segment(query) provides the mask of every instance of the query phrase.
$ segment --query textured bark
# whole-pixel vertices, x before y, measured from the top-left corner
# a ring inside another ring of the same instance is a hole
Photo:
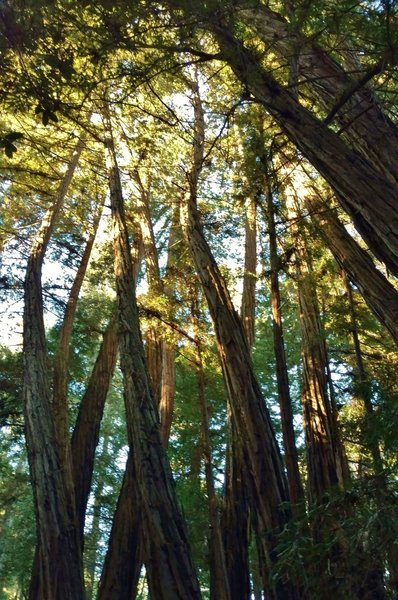
[[[119,315],[119,341],[120,361],[123,378],[128,437],[139,500],[145,563],[152,597],[156,600],[184,600],[200,598],[200,593],[192,562],[184,524],[177,506],[172,478],[166,455],[160,439],[157,407],[150,389],[149,379],[144,357],[144,350],[140,333],[129,241],[124,212],[122,191],[113,142],[110,115],[105,113],[106,139],[106,159],[109,178],[114,237],[114,263]]]
[[[198,393],[198,398],[201,414],[201,441],[205,472],[209,519],[209,540],[208,538],[210,562],[210,600],[231,600],[229,586],[220,523],[218,501],[214,484],[211,447],[209,431],[209,419],[205,388],[205,377],[200,336],[200,316],[197,298],[195,296],[192,300],[192,322],[196,340],[196,377]],[[193,292],[197,296],[197,290]]]
[[[90,492],[94,466],[95,452],[98,444],[100,427],[105,403],[109,388],[113,375],[116,363],[117,349],[117,334],[116,319],[112,318],[104,334],[102,343],[86,390],[81,402],[74,430],[72,436],[71,444],[74,473],[76,507],[80,536],[83,544],[84,527],[87,504]]]
[[[135,198],[136,216],[141,232],[148,284],[149,295],[156,300],[163,295],[163,284],[161,280],[159,266],[158,255],[152,223],[150,207],[150,186],[148,182],[143,181],[138,170],[136,168],[132,173],[138,192]],[[145,338],[146,360],[153,393],[157,402],[159,402],[161,394],[162,372],[163,342],[158,327],[149,326],[145,334]]]
[[[138,479],[132,451],[130,450],[120,493],[114,517],[106,556],[103,567],[98,591],[97,600],[134,600],[139,579],[143,559],[142,555],[141,532],[142,534],[141,521],[142,517],[141,510],[141,501],[137,485]]]
[[[175,368],[176,344],[169,341],[167,338],[163,340],[162,351],[162,372],[161,393],[159,405],[160,423],[160,432],[163,445],[167,447],[173,419],[175,391],[176,372]],[[169,315],[172,320],[175,312],[174,291],[174,283],[176,255],[176,246],[181,234],[179,219],[179,205],[177,204],[173,207],[168,243],[168,251],[165,278],[164,287],[164,292],[169,301]]]
[[[389,497],[388,482],[383,469],[383,461],[378,442],[373,436],[371,431],[368,436],[373,414],[371,383],[365,369],[359,336],[353,293],[347,274],[343,270],[343,279],[347,294],[351,324],[351,329],[355,355],[356,365],[353,378],[354,390],[358,398],[363,404],[365,415],[363,434],[364,441],[369,447],[373,463],[373,467],[377,480],[377,484],[375,496],[381,511]],[[398,550],[396,544],[388,542],[387,551],[389,570],[393,589],[398,589]],[[374,589],[374,598],[384,598],[383,585],[383,569],[381,563],[378,569],[373,569],[368,576],[369,580],[368,589]],[[396,514],[390,524],[396,531]],[[390,540],[396,539],[398,532],[394,531],[395,536],[391,536]]]
[[[43,316],[41,273],[45,252],[84,145],[83,140],[79,140],[57,192],[53,205],[46,214],[33,244],[28,262],[25,285],[24,328],[24,412],[27,448],[33,492],[37,528],[38,546],[35,562],[37,572],[33,574],[29,598],[46,600],[69,599],[83,599],[84,595],[81,554],[74,500],[74,492],[70,456],[61,451],[67,446],[64,439],[59,439],[59,431],[52,412]]]
[[[60,449],[66,461],[70,461],[70,443],[68,409],[68,370],[71,338],[78,299],[84,279],[94,243],[100,214],[95,220],[94,230],[90,235],[88,239],[77,271],[72,286],[67,303],[60,332],[54,363],[53,398],[52,405],[55,422],[58,429],[58,438],[63,445]]]
[[[225,472],[224,497],[224,507],[222,517],[222,527],[225,556],[231,600],[250,600],[249,536],[249,508],[248,489],[244,476],[245,469],[243,459],[243,452],[240,439],[233,419],[230,419],[231,437],[230,450],[227,457]]]
[[[278,271],[280,267],[280,262],[277,249],[277,240],[272,189],[267,176],[265,182],[267,201],[267,208],[266,213],[269,238],[270,262],[271,307],[273,322],[273,337],[275,356],[279,406],[280,404],[282,430],[285,453],[285,459],[290,500],[294,506],[304,496],[298,466],[298,459],[293,422],[293,413],[291,400],[284,343]]]
[[[333,210],[327,209],[324,204],[315,198],[310,197],[305,200],[311,212],[311,218],[319,230],[325,243],[328,247],[337,261],[360,291],[365,301],[376,317],[388,330],[396,343],[398,343],[398,293],[392,284],[387,279],[375,266],[370,256],[349,234]]]
[[[204,237],[196,204],[197,183],[203,159],[204,127],[203,113],[196,84],[192,83],[195,114],[195,134],[193,165],[188,177],[190,188],[185,197],[181,207],[181,218],[189,249],[199,278],[203,287],[209,309],[215,329],[218,350],[230,402],[232,417],[236,425],[238,435],[242,438],[245,465],[253,492],[253,510],[257,511],[260,527],[263,532],[262,541],[264,554],[271,563],[276,561],[276,536],[283,528],[290,516],[289,511],[281,504],[288,499],[285,477],[279,451],[267,409],[258,383],[255,377],[241,321],[234,308],[224,281],[219,271],[210,249]],[[293,585],[284,581],[275,582],[277,597],[286,599],[295,597],[296,592]]]
[[[256,236],[256,203],[254,197],[248,197],[245,203],[245,244],[244,267],[243,288],[241,310],[241,317],[248,345],[251,350],[254,343],[255,335],[255,298],[257,257]]]
[[[320,320],[318,303],[313,280],[313,275],[306,262],[305,254],[301,252],[299,257],[298,286],[302,340],[302,364],[303,370],[302,399],[307,452],[308,479],[311,502],[322,502],[328,492],[339,484],[343,487],[345,483],[339,477],[337,450],[334,443],[334,431],[331,407],[327,391],[326,364],[326,351],[324,338]]]
[[[297,57],[297,72],[299,83],[299,88],[304,90],[305,95],[321,105],[328,113],[328,122],[335,120],[339,125],[347,142],[375,165],[377,169],[393,182],[398,182],[398,130],[394,123],[383,113],[372,90],[367,84],[370,79],[382,71],[389,63],[393,64],[393,56],[383,55],[374,66],[366,70],[359,64],[349,64],[348,68],[353,71],[354,75],[346,70],[311,38],[293,28],[287,20],[264,4],[259,4],[254,8],[244,8],[239,15],[260,37],[263,41],[272,45],[272,51],[288,63],[294,53]]]
[[[363,156],[351,148],[335,133],[305,108],[262,67],[257,57],[236,38],[228,27],[215,19],[210,25],[216,36],[223,57],[237,76],[251,93],[273,117],[290,139],[334,189],[340,202],[376,256],[389,267],[392,273],[398,276],[398,214],[396,209],[397,195],[397,188]]]

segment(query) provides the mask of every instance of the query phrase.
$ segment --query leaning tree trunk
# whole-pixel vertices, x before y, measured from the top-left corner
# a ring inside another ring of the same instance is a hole
[[[238,435],[242,438],[245,465],[253,492],[253,504],[252,509],[256,511],[263,534],[262,541],[264,553],[271,566],[277,559],[277,536],[282,530],[290,517],[290,512],[286,507],[287,496],[286,482],[279,450],[261,390],[255,376],[241,321],[234,308],[227,289],[203,234],[196,202],[197,186],[203,158],[204,130],[203,112],[198,92],[197,84],[192,83],[195,114],[195,133],[193,165],[188,177],[189,187],[181,207],[181,218],[189,249],[199,278],[203,287],[215,329],[218,350],[231,406],[232,418],[236,426]],[[272,583],[276,590],[277,598],[296,598],[295,586],[286,581],[277,581]]]
[[[306,205],[310,208],[311,217],[327,246],[337,261],[348,275],[350,279],[359,289],[365,301],[377,319],[387,328],[394,340],[398,345],[398,293],[395,288],[388,280],[375,266],[369,254],[352,238],[338,218],[334,210],[327,207],[316,197],[312,196],[305,199]]]
[[[76,509],[80,535],[83,545],[85,517],[87,505],[90,493],[94,466],[95,454],[99,439],[100,426],[103,414],[106,399],[116,365],[117,347],[117,336],[116,319],[112,317],[104,334],[102,343],[85,392],[82,399],[72,436],[71,445],[74,474]]]
[[[214,17],[209,24],[217,39],[222,56],[245,87],[254,97],[272,116],[289,138],[329,183],[335,191],[340,203],[352,219],[358,230],[367,242],[376,256],[387,265],[391,272],[398,276],[398,216],[396,207],[397,191],[396,185],[387,180],[366,158],[351,148],[336,134],[304,107],[262,67],[256,55],[242,44],[227,25]]]
[[[279,14],[273,11],[265,4],[257,4],[257,6],[244,8],[240,13],[246,24],[252,27],[265,43],[272,43],[272,50],[283,60],[288,60],[296,52],[300,89],[304,89],[305,96],[318,103],[328,112],[327,122],[335,121],[339,124],[342,134],[349,144],[374,164],[379,171],[393,182],[398,183],[398,128],[382,110],[373,91],[367,83],[395,60],[387,51],[372,67],[361,69],[361,65],[353,65],[352,71],[360,74],[353,77],[312,38],[299,31]]]
[[[60,185],[53,205],[46,214],[33,244],[28,262],[25,285],[24,330],[24,409],[27,449],[33,492],[38,538],[38,577],[33,577],[29,598],[43,600],[73,600],[84,599],[81,550],[75,508],[72,469],[69,452],[64,452],[68,442],[59,438],[59,430],[52,411],[43,315],[41,272],[46,249],[62,206],[84,145],[84,140],[79,140]]]
[[[128,437],[138,492],[145,562],[151,594],[155,600],[184,600],[200,598],[200,592],[185,531],[185,527],[176,502],[173,481],[165,452],[160,439],[157,407],[151,392],[140,333],[129,241],[125,218],[122,192],[113,139],[108,106],[105,111],[106,144],[106,158],[110,187],[111,206],[114,232],[114,262],[119,315],[119,342],[120,362],[123,378]]]

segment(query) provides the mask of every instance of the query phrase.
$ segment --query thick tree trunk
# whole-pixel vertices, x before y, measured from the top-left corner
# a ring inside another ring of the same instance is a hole
[[[304,250],[298,253],[298,287],[302,341],[302,364],[303,368],[302,399],[307,452],[308,479],[311,502],[322,502],[329,491],[338,485],[344,488],[344,482],[339,476],[340,472],[338,468],[339,454],[334,437],[334,427],[330,402],[327,391],[326,362],[326,351],[324,338],[319,315],[319,308],[312,271],[308,265]]]
[[[120,493],[115,513],[106,556],[102,571],[98,592],[97,600],[135,600],[136,592],[143,560],[141,539],[142,529],[141,523],[142,519],[141,500],[138,488],[138,479],[132,450],[130,450]],[[154,600],[158,600],[155,595]]]
[[[177,506],[172,478],[166,455],[160,439],[157,407],[151,392],[140,333],[129,242],[125,219],[121,184],[116,159],[109,113],[105,116],[106,138],[106,158],[109,177],[114,236],[114,253],[116,285],[119,309],[119,339],[120,361],[123,376],[128,438],[135,473],[139,499],[139,508],[142,518],[142,533],[145,561],[151,593],[155,600],[184,600],[200,598],[200,592],[192,561],[183,521]]]
[[[215,19],[210,25],[216,36],[223,57],[248,90],[265,108],[274,118],[289,138],[335,190],[339,201],[351,217],[356,227],[379,259],[387,265],[391,272],[398,276],[398,213],[396,208],[397,188],[365,158],[351,148],[335,133],[305,108],[262,67],[257,57],[236,38],[228,27]]]
[[[273,322],[273,335],[279,403],[281,412],[281,419],[289,492],[290,500],[294,506],[303,498],[303,491],[298,466],[298,459],[293,422],[293,415],[283,335],[283,331],[278,273],[280,265],[277,249],[277,240],[272,189],[267,175],[265,182],[267,203],[266,214],[269,238],[270,258],[270,270],[271,306]]]
[[[262,541],[264,554],[271,563],[277,560],[276,546],[277,536],[291,516],[284,503],[288,498],[286,482],[279,450],[262,394],[254,373],[241,321],[234,308],[227,289],[203,234],[196,204],[197,185],[203,157],[204,131],[203,113],[196,84],[192,84],[195,113],[195,134],[193,166],[189,175],[190,188],[181,206],[181,218],[187,241],[197,273],[203,287],[215,329],[218,350],[231,406],[232,418],[236,426],[238,435],[242,438],[245,466],[253,492],[253,510],[257,511],[260,527],[263,532]],[[284,599],[296,597],[295,587],[288,582],[278,581],[275,585],[277,596]]]
[[[79,140],[57,193],[54,203],[45,216],[32,247],[28,262],[25,285],[24,330],[24,409],[26,438],[37,525],[38,551],[35,563],[38,573],[33,574],[29,597],[41,600],[78,600],[84,597],[81,553],[76,516],[71,462],[69,454],[62,451],[67,445],[66,441],[59,438],[59,431],[52,412],[46,350],[41,279],[41,273],[45,252],[84,145],[83,140]]]
[[[231,440],[225,468],[224,503],[222,518],[222,529],[226,566],[230,590],[231,600],[250,600],[249,535],[249,509],[248,490],[244,476],[245,469],[243,459],[242,442],[238,435],[234,422],[230,417]]]
[[[388,330],[396,343],[398,344],[398,293],[392,284],[387,279],[375,266],[370,256],[349,234],[333,210],[329,209],[319,200],[313,197],[308,197],[305,201],[310,210],[312,220],[320,232],[325,243],[337,261],[360,291],[365,301],[376,317]]]
[[[305,90],[305,95],[321,105],[329,113],[327,121],[336,120],[342,130],[342,134],[349,144],[374,164],[381,173],[393,182],[398,183],[398,128],[382,111],[372,90],[367,83],[371,78],[381,72],[388,64],[388,60],[393,61],[393,57],[386,54],[380,57],[380,61],[368,69],[363,68],[359,65],[347,65],[356,75],[348,73],[321,47],[312,39],[297,30],[279,14],[273,11],[265,4],[259,4],[254,8],[245,8],[239,14],[266,43],[271,43],[273,52],[277,53],[280,58],[288,62],[293,53],[297,55],[299,87]]]

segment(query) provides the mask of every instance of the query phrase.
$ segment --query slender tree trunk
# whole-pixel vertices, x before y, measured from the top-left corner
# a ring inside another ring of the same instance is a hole
[[[222,539],[220,523],[218,501],[215,489],[212,463],[211,446],[209,432],[209,418],[205,390],[205,377],[200,339],[199,335],[200,329],[200,316],[197,297],[197,290],[195,290],[191,308],[193,327],[196,339],[196,377],[198,392],[198,397],[201,413],[201,443],[204,462],[209,518],[209,543],[210,565],[210,600],[230,600],[229,586]]]
[[[359,289],[365,301],[377,319],[387,328],[394,340],[398,345],[398,293],[392,284],[387,279],[375,266],[370,256],[349,234],[338,218],[334,211],[329,209],[316,197],[312,196],[305,199],[310,210],[312,219],[315,225],[320,232],[325,243],[337,261]]]
[[[250,350],[254,344],[255,336],[255,298],[256,278],[257,256],[256,231],[256,202],[254,197],[247,197],[245,204],[245,245],[244,266],[243,289],[241,309],[241,317],[248,346]]]
[[[171,474],[166,455],[160,439],[157,408],[151,392],[140,333],[129,242],[125,219],[121,184],[116,159],[109,112],[105,112],[106,140],[106,158],[109,177],[114,236],[114,252],[116,285],[119,307],[119,339],[120,361],[123,377],[128,436],[139,498],[139,509],[141,513],[144,556],[151,593],[155,600],[184,600],[200,598],[200,593],[192,562],[184,524],[177,506]]]
[[[163,340],[162,351],[162,374],[161,395],[159,404],[160,424],[160,432],[163,445],[167,447],[173,419],[175,390],[176,371],[175,368],[176,345],[173,341],[169,341],[167,338]],[[175,248],[181,235],[179,219],[179,203],[174,206],[171,220],[168,244],[168,250],[164,288],[164,292],[169,301],[169,317],[173,318],[175,311],[174,290],[176,252]]]
[[[116,319],[112,318],[104,334],[102,343],[86,390],[80,405],[75,427],[72,436],[71,444],[75,486],[76,508],[81,540],[83,545],[85,517],[88,499],[90,494],[96,448],[98,444],[100,427],[105,403],[115,368],[117,352],[117,332]]]
[[[70,455],[62,451],[67,445],[59,436],[60,429],[56,423],[52,411],[43,315],[41,272],[46,249],[57,218],[60,212],[84,144],[84,140],[79,140],[57,193],[54,203],[45,216],[32,247],[28,262],[25,285],[24,330],[24,409],[27,449],[33,490],[38,540],[38,557],[35,561],[39,576],[33,575],[29,598],[43,600],[76,600],[84,598],[81,551],[76,516]]]
[[[66,461],[70,462],[70,442],[68,408],[68,370],[71,338],[78,299],[87,269],[95,239],[100,217],[100,212],[94,221],[94,230],[90,235],[85,247],[68,299],[60,332],[54,364],[53,397],[52,405],[55,422],[58,429],[58,438],[63,447],[60,449]]]
[[[197,273],[203,287],[215,329],[218,349],[231,406],[232,418],[235,422],[238,434],[242,438],[245,464],[253,491],[253,510],[257,510],[260,526],[263,532],[262,542],[267,559],[272,563],[277,560],[276,547],[276,537],[291,516],[284,503],[288,498],[285,478],[280,455],[271,423],[258,382],[255,377],[241,321],[234,308],[227,289],[203,234],[196,204],[197,184],[203,158],[204,130],[203,113],[196,84],[192,84],[194,95],[195,119],[195,137],[193,166],[189,175],[189,189],[182,205],[181,218],[186,237]],[[276,581],[277,597],[286,599],[296,597],[295,587],[288,582]]]
[[[98,550],[101,537],[101,513],[103,497],[105,489],[105,482],[104,478],[99,478],[94,491],[94,500],[92,510],[92,521],[87,541],[85,545],[85,551],[84,562],[86,570],[85,576],[86,582],[86,595],[88,600],[93,600],[97,596],[95,588],[96,572],[98,557]],[[103,439],[103,444],[100,459],[107,459],[109,448],[109,436],[105,435]]]
[[[298,466],[298,459],[293,422],[293,415],[283,335],[283,331],[278,273],[280,266],[277,248],[277,240],[272,189],[267,176],[265,181],[267,204],[266,214],[269,238],[270,256],[270,265],[271,307],[273,322],[273,334],[278,392],[278,397],[281,413],[281,419],[289,493],[292,504],[296,505],[303,496],[303,491]]]
[[[225,470],[224,497],[224,504],[222,518],[222,528],[225,558],[228,577],[231,600],[250,600],[249,533],[249,505],[248,490],[244,476],[244,464],[242,444],[234,421],[229,414],[231,436],[230,447],[227,457]]]

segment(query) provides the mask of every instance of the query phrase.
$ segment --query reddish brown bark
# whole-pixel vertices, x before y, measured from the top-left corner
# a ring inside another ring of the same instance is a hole
[[[160,439],[157,407],[151,392],[140,332],[129,241],[126,224],[120,178],[115,153],[110,116],[107,107],[105,116],[106,138],[106,157],[110,186],[110,193],[114,235],[114,263],[119,315],[119,341],[120,361],[123,378],[128,437],[134,477],[139,499],[144,557],[152,596],[158,600],[184,600],[200,598],[200,592],[192,561],[184,524],[178,509],[170,470],[165,452]]]
[[[234,308],[224,281],[217,267],[209,246],[204,237],[196,204],[197,185],[203,157],[204,131],[203,113],[196,83],[192,83],[193,97],[195,113],[195,136],[193,165],[189,175],[189,188],[181,208],[181,217],[187,241],[195,267],[203,288],[216,333],[217,345],[231,407],[232,417],[242,441],[245,465],[253,492],[253,500],[252,509],[257,512],[260,527],[263,533],[261,541],[265,555],[270,564],[276,560],[276,536],[283,528],[290,515],[283,503],[288,499],[285,476],[278,447],[275,438],[270,419],[259,385],[255,377],[241,321]],[[296,598],[296,589],[287,581],[278,581],[273,583],[278,598]]]
[[[46,214],[32,246],[27,268],[25,284],[24,328],[24,407],[26,438],[37,526],[38,550],[36,567],[38,571],[32,578],[30,597],[42,600],[73,599],[83,599],[84,595],[81,554],[74,500],[74,492],[70,454],[63,449],[68,448],[68,443],[59,437],[60,428],[56,422],[52,411],[45,339],[41,277],[42,266],[48,243],[64,201],[84,144],[83,140],[79,140],[57,192],[53,205]]]
[[[297,504],[303,496],[303,490],[299,473],[297,452],[293,422],[293,415],[284,343],[278,270],[280,266],[277,248],[277,240],[272,189],[267,175],[265,182],[267,202],[266,214],[269,238],[270,261],[271,306],[273,322],[273,336],[276,366],[279,406],[280,404],[282,430],[285,453],[285,459],[290,499],[293,505]]]

